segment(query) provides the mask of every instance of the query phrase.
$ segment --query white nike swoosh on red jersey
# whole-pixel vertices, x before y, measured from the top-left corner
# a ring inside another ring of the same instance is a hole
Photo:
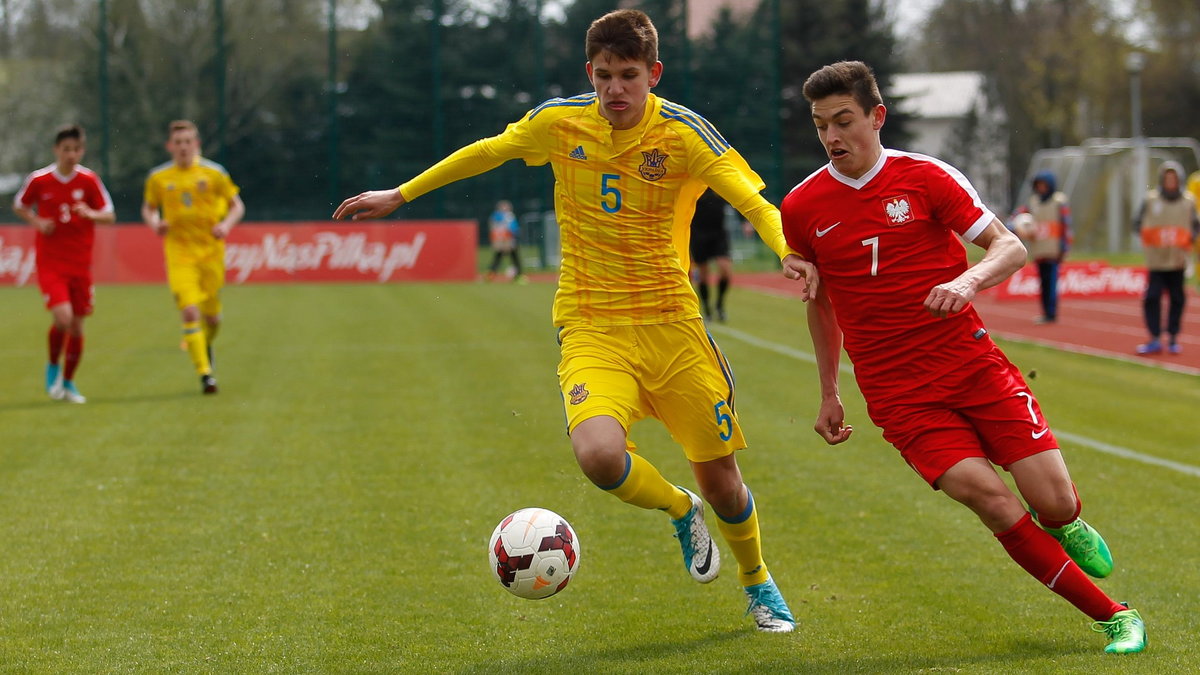
[[[842,223],[839,221],[824,229],[816,229],[815,233],[817,237],[822,237],[836,227]]]

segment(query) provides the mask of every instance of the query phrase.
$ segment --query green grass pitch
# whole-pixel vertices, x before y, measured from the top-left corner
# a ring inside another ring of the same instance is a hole
[[[726,573],[707,587],[687,577],[665,516],[628,507],[588,484],[570,456],[556,382],[557,350],[550,321],[551,285],[550,284],[260,285],[227,289],[225,326],[216,346],[221,394],[205,398],[179,345],[177,317],[162,286],[100,287],[78,384],[90,400],[84,407],[52,402],[40,391],[48,317],[33,287],[0,291],[0,672],[279,672],[932,673],[1159,673],[1200,671],[1198,591],[1200,476],[1178,468],[1197,467],[1197,378],[1031,346],[1005,345],[1014,362],[1039,374],[1032,384],[1055,430],[1092,443],[1067,442],[1067,456],[1090,522],[1107,535],[1118,569],[1101,587],[1143,611],[1151,639],[1146,654],[1110,657],[1085,617],[1020,571],[968,511],[925,487],[872,427],[851,378],[843,373],[843,392],[856,435],[850,443],[828,448],[811,430],[818,394],[801,302],[733,289],[730,325],[712,328],[737,373],[739,413],[751,446],[739,459],[760,508],[766,559],[800,622],[793,635],[762,635],[753,630],[725,548]],[[514,598],[493,581],[487,568],[486,540],[502,515],[535,504],[568,517],[582,541],[581,571],[563,593],[541,602]],[[633,438],[669,479],[694,487],[681,452],[656,421],[636,425]],[[1174,469],[1106,454],[1104,444],[1175,462]]]

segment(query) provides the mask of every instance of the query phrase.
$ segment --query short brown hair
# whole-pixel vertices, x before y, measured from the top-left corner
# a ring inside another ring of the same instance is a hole
[[[190,131],[194,132],[199,136],[197,127],[191,120],[173,120],[168,127],[168,138],[178,131]]]
[[[638,10],[625,9],[611,12],[595,20],[588,29],[585,42],[585,53],[589,62],[602,52],[607,52],[618,58],[626,60],[639,60],[651,66],[658,61],[658,35],[655,26],[646,14]]]
[[[66,139],[76,139],[82,143],[86,141],[86,135],[82,126],[78,124],[67,124],[59,127],[56,131],[54,145],[56,146]]]
[[[871,68],[861,61],[841,61],[821,68],[810,75],[803,85],[803,95],[810,103],[833,95],[850,94],[865,112],[869,114],[874,107],[883,103],[876,79]]]

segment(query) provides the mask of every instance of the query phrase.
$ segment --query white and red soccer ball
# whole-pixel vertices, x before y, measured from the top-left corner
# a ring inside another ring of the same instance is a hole
[[[1033,239],[1037,231],[1037,225],[1033,216],[1027,212],[1023,212],[1018,214],[1014,217],[1012,222],[1014,232],[1023,240],[1029,240]]]
[[[563,589],[579,568],[580,556],[579,541],[574,531],[564,518],[546,509],[533,507],[521,509],[505,517],[493,531],[488,547],[490,568],[504,589],[522,598],[535,599],[550,597]]]

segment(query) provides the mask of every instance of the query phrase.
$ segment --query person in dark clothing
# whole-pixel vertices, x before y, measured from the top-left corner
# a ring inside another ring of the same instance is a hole
[[[730,238],[725,226],[726,202],[714,191],[709,189],[698,199],[691,226],[690,254],[696,267],[694,280],[705,318],[711,320],[713,307],[710,301],[710,262],[715,262],[717,271],[715,307],[718,321],[724,322],[727,318],[724,302],[726,294],[731,284],[732,272],[732,263],[730,255]]]
[[[1172,355],[1182,352],[1178,340],[1186,298],[1184,280],[1193,241],[1200,233],[1200,225],[1193,197],[1181,189],[1184,173],[1182,167],[1174,161],[1167,161],[1160,167],[1159,189],[1149,191],[1133,224],[1133,231],[1140,236],[1148,272],[1148,286],[1143,301],[1143,315],[1151,340],[1137,346],[1135,350],[1138,354],[1157,354],[1163,351],[1161,336],[1163,329],[1161,313],[1163,293],[1167,294],[1169,298],[1166,328],[1169,338],[1167,349]]]
[[[1030,258],[1037,266],[1040,282],[1040,298],[1043,313],[1034,319],[1035,323],[1053,323],[1057,321],[1058,309],[1058,284],[1059,266],[1069,249],[1071,236],[1071,217],[1068,199],[1065,194],[1056,190],[1056,179],[1051,171],[1040,171],[1035,176],[1032,183],[1033,190],[1027,203],[1018,208],[1015,215],[1027,212],[1033,219],[1033,227],[1026,231],[1017,231],[1025,244]]]

